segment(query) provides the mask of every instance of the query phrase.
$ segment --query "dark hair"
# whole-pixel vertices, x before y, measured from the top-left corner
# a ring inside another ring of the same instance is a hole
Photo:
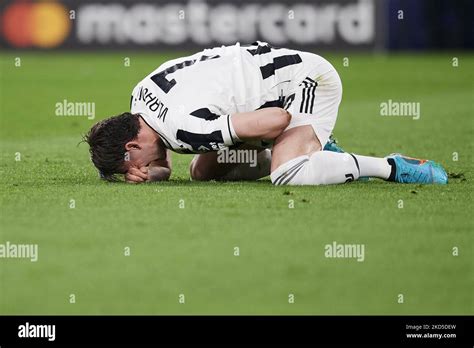
[[[100,177],[107,180],[112,181],[116,180],[115,174],[121,173],[125,173],[124,163],[126,150],[125,147],[126,143],[136,138],[140,129],[139,115],[126,112],[119,115],[100,121],[93,125],[89,131],[84,137],[84,141],[88,143],[90,147],[89,151],[91,156],[91,160],[99,172]]]

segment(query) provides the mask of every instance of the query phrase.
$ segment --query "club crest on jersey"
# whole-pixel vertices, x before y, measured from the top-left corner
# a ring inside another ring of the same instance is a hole
[[[138,92],[138,100],[143,101],[148,107],[152,112],[157,112],[156,116],[158,119],[162,119],[164,123],[168,111],[168,107],[167,107],[150,91],[145,87],[140,87],[140,88]]]

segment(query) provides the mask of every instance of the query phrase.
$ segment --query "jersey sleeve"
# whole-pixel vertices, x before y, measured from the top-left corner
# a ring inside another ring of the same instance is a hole
[[[217,151],[225,147],[235,145],[241,142],[235,133],[230,114],[219,114],[217,110],[210,107],[203,107],[192,111],[185,116],[180,118],[182,120],[176,126],[176,136],[177,140],[188,145],[192,151],[197,152]]]

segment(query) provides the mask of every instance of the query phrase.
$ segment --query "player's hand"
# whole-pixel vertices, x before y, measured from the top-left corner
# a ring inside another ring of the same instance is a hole
[[[148,180],[148,167],[143,167],[139,168],[135,167],[130,167],[125,175],[125,178],[126,182],[135,184],[138,183],[142,183]]]

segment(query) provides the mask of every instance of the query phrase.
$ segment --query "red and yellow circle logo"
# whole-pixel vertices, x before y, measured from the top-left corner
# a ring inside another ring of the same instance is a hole
[[[71,28],[71,23],[69,18],[67,9],[61,4],[53,2],[41,2],[37,3],[21,2],[15,2],[5,8],[1,19],[1,29],[4,37],[8,43],[15,47],[22,48],[31,47],[50,48],[58,46],[65,40],[69,33]]]

